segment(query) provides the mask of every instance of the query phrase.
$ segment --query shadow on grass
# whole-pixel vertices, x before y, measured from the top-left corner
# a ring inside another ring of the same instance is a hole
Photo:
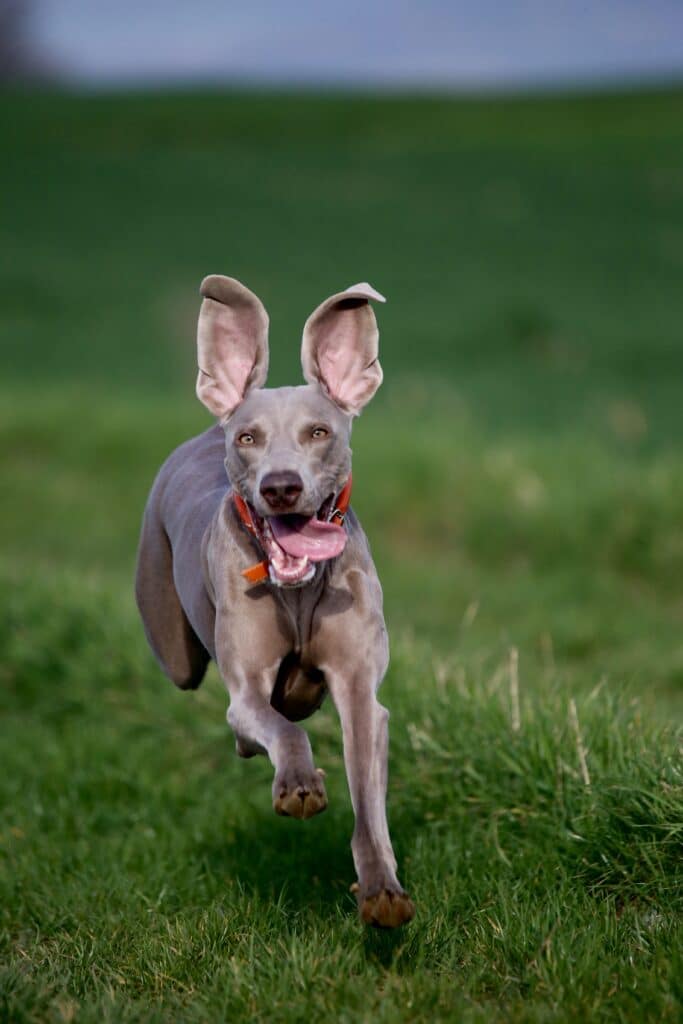
[[[410,959],[400,955],[405,947],[406,938],[415,927],[414,923],[400,928],[389,930],[376,929],[365,926],[363,934],[363,942],[364,952],[367,960],[374,960],[386,969],[399,967],[401,974],[412,973]]]
[[[264,815],[250,807],[242,823],[229,825],[224,833],[216,831],[196,845],[196,855],[213,874],[235,880],[265,899],[278,902],[292,911],[306,909],[329,912],[332,907],[340,904],[354,877],[354,873],[349,844],[351,826],[346,814],[326,814],[304,822]]]
[[[350,809],[331,811],[304,822],[267,815],[251,806],[244,822],[236,826],[229,826],[224,834],[217,830],[197,844],[195,852],[197,858],[212,875],[240,882],[245,891],[284,910],[294,925],[302,915],[311,915],[327,926],[338,923],[341,915],[357,922],[365,956],[386,968],[392,965],[410,930],[384,931],[363,926],[358,918],[355,898],[349,890],[355,876],[350,847],[353,819]]]

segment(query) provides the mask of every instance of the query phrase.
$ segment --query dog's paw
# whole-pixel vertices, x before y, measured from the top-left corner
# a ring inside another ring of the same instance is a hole
[[[414,917],[415,909],[413,902],[404,891],[385,888],[371,894],[364,894],[356,882],[351,888],[356,894],[361,919],[365,924],[379,928],[396,928],[410,921]]]
[[[322,771],[318,769],[312,773],[288,772],[276,776],[273,786],[273,807],[277,814],[302,819],[306,819],[325,810],[327,806],[327,800]]]

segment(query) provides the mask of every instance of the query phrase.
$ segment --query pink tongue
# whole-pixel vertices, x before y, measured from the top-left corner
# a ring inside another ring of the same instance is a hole
[[[346,531],[339,525],[319,520],[314,517],[308,519],[295,515],[284,517],[273,516],[268,519],[274,537],[282,549],[288,554],[295,557],[307,556],[310,561],[321,561],[338,556],[344,549],[347,538]]]

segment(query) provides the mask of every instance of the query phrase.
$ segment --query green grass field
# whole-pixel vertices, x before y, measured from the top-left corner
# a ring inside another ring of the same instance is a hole
[[[1,707],[0,1022],[253,1021],[679,1021],[683,1002],[682,907],[683,770],[679,724],[683,707],[683,91],[515,101],[195,94],[131,96],[0,95],[2,220],[0,224]],[[366,278],[390,300],[378,312],[385,386],[354,429],[354,505],[367,528],[383,582],[394,658],[381,696],[392,712],[389,812],[403,880],[417,903],[416,921],[396,935],[364,931],[355,916],[349,843],[352,825],[337,719],[328,705],[309,723],[317,763],[326,769],[330,808],[309,823],[280,819],[271,812],[269,764],[237,760],[225,721],[226,697],[214,669],[196,695],[176,692],[152,662],[133,606],[131,581],[140,516],[151,480],[169,450],[210,423],[193,394],[198,281],[209,271],[237,275],[262,297],[271,315],[271,383],[296,382],[302,321],[324,296]],[[519,724],[509,668],[512,648],[519,653]]]

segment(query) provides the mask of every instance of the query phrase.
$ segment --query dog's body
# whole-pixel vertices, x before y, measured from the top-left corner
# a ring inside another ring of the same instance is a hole
[[[200,398],[222,423],[178,448],[163,465],[147,503],[139,551],[136,593],[148,640],[166,674],[181,688],[198,687],[210,659],[214,659],[230,693],[229,719],[242,757],[266,752],[274,766],[273,801],[276,812],[304,819],[324,809],[327,801],[321,774],[314,768],[308,735],[293,723],[314,713],[329,690],[341,717],[347,773],[356,819],[352,847],[358,878],[358,902],[364,921],[389,928],[412,918],[413,906],[399,884],[385,814],[388,714],[375,697],[389,660],[381,591],[364,534],[352,512],[335,514],[335,501],[350,477],[350,423],[381,383],[375,319],[368,299],[382,299],[368,285],[357,286],[324,302],[306,323],[302,355],[307,386],[262,390],[267,368],[267,317],[258,299],[236,281],[216,276],[205,279],[198,334]],[[266,555],[258,582],[247,582],[255,554]]]

